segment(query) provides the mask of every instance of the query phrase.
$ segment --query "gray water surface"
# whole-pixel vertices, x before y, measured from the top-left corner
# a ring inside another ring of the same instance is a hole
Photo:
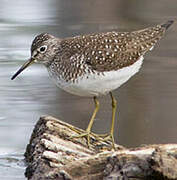
[[[152,0],[108,0],[90,0],[86,1],[80,0],[72,1],[52,0],[28,0],[8,1],[0,0],[0,109],[0,179],[25,179],[24,175],[25,165],[23,161],[23,154],[27,145],[34,126],[41,115],[48,114],[63,120],[84,129],[86,128],[94,107],[93,100],[71,95],[57,88],[49,78],[46,69],[41,65],[34,65],[30,67],[17,78],[13,81],[9,80],[14,73],[30,56],[30,46],[33,39],[36,35],[42,32],[48,32],[61,38],[71,36],[96,32],[102,32],[114,30],[123,31],[131,31],[140,29],[160,23],[170,19],[175,19],[177,14],[177,1],[161,0],[156,1]],[[142,144],[165,143],[177,143],[177,134],[177,24],[168,30],[166,35],[154,49],[153,51],[147,54],[140,72],[120,88],[113,92],[118,101],[118,110],[119,116],[115,128],[115,136],[116,142],[127,147],[135,147]],[[100,97],[101,108],[96,119],[93,130],[96,132],[107,132],[111,121],[111,104],[109,96]]]

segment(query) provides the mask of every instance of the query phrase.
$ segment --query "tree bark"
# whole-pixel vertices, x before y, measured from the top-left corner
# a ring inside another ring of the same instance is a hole
[[[86,180],[84,179],[92,180],[111,179],[124,180],[129,179],[136,180],[134,179],[157,180],[168,180],[177,179],[177,144],[151,145],[135,148],[127,149],[116,144],[116,150],[111,150],[111,142],[98,141],[93,135],[91,139],[91,147],[87,148],[86,138],[70,138],[84,131],[71,125],[50,116],[44,116],[39,119],[34,129],[29,143],[26,148],[25,157],[27,164],[26,172],[25,174],[28,179],[35,180],[41,179],[78,180]]]

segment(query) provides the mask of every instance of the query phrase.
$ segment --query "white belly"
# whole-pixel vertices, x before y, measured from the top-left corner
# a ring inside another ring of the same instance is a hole
[[[80,77],[76,83],[67,83],[62,80],[58,79],[57,77],[51,76],[54,80],[57,86],[58,86],[62,89],[72,94],[74,94],[80,96],[89,96],[93,97],[94,96],[98,96],[106,94],[116,89],[126,82],[128,79],[138,72],[142,64],[143,60],[143,55],[140,59],[130,66],[129,67],[125,67],[121,69],[116,71],[112,71],[104,72],[104,75],[100,74],[100,75],[95,74],[85,75],[82,77]],[[87,77],[88,75],[88,79]]]

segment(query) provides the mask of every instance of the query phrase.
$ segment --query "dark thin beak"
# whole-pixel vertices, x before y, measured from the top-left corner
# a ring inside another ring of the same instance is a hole
[[[35,59],[31,59],[33,58],[30,59],[22,65],[22,67],[12,76],[11,80],[15,79],[19,74],[29,66],[34,63]]]

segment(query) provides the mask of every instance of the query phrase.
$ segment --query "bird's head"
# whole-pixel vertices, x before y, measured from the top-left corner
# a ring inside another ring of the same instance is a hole
[[[14,79],[25,69],[29,66],[34,63],[38,63],[45,64],[45,65],[50,64],[50,63],[53,59],[56,53],[57,47],[56,45],[59,40],[53,36],[47,33],[43,33],[37,36],[36,36],[32,43],[31,48],[31,56],[29,60],[25,62],[19,70],[15,73],[11,79],[13,80]]]

